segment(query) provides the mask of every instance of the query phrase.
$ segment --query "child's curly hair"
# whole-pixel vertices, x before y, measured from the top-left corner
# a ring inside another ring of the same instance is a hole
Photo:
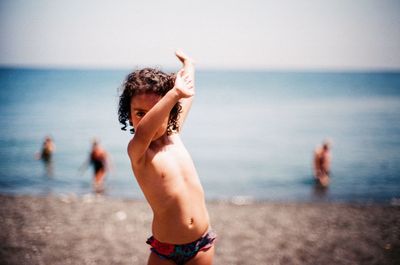
[[[119,118],[119,122],[123,125],[122,130],[126,130],[128,124],[133,127],[130,130],[133,135],[134,132],[133,124],[130,120],[131,114],[130,104],[133,96],[148,93],[154,93],[158,95],[163,96],[170,90],[173,88],[175,80],[176,74],[167,74],[159,70],[151,68],[146,68],[134,71],[126,77],[126,79],[121,88],[123,93],[120,96],[118,114]],[[167,134],[169,135],[174,132],[179,131],[178,119],[182,108],[179,102],[171,109],[167,130]]]

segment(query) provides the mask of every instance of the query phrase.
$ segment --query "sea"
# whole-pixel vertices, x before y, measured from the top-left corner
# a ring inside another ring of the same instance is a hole
[[[195,163],[207,200],[231,200],[237,203],[260,201],[283,202],[319,202],[400,204],[400,72],[255,71],[199,70],[196,75],[196,93],[192,109],[181,132],[182,138]],[[93,139],[98,139],[109,155],[112,167],[106,178],[105,196],[132,199],[144,199],[132,172],[127,154],[127,145],[132,136],[128,131],[123,131],[118,121],[118,104],[121,84],[131,69],[107,70],[30,69],[0,67],[0,194],[43,196],[84,196],[92,193],[92,168],[82,168],[88,158]],[[331,182],[327,189],[322,189],[314,184],[312,170],[313,151],[326,139],[330,139],[332,146]],[[45,136],[50,136],[54,141],[56,148],[50,170],[34,155],[39,152]]]

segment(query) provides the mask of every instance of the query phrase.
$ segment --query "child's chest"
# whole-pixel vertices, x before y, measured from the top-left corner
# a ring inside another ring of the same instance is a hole
[[[151,167],[164,174],[168,174],[173,173],[181,174],[190,173],[189,171],[194,167],[191,157],[186,149],[182,146],[169,146],[161,150],[157,150],[157,152],[154,152],[149,161]]]

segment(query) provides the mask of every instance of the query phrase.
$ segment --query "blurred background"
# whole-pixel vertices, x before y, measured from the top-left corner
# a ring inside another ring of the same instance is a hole
[[[97,137],[110,156],[114,168],[106,178],[106,195],[127,198],[143,198],[131,170],[126,148],[131,135],[126,131],[121,131],[117,115],[119,88],[128,73],[143,66],[157,67],[167,72],[177,71],[180,65],[174,56],[175,49],[182,49],[196,60],[196,99],[182,134],[183,139],[194,159],[208,199],[227,199],[238,198],[279,201],[325,201],[399,203],[400,193],[400,2],[364,0],[348,1],[203,1],[199,2],[179,1],[10,1],[0,0],[0,193],[45,195],[50,194],[86,194],[91,192],[92,172],[78,170],[88,158],[93,138]],[[332,140],[332,168],[330,187],[322,192],[314,186],[312,166],[314,148],[327,138]],[[56,146],[51,173],[35,156],[47,134],[52,137]]]

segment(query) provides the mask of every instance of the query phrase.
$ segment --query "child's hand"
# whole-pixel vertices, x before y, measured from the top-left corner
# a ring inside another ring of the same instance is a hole
[[[193,96],[194,94],[193,84],[193,80],[191,79],[189,74],[185,74],[184,71],[184,69],[181,69],[177,74],[175,81],[174,89],[177,91],[179,97],[182,98],[188,98]]]
[[[180,61],[185,65],[186,64],[194,64],[194,60],[188,56],[182,51],[181,50],[177,50],[175,53],[175,54]]]

